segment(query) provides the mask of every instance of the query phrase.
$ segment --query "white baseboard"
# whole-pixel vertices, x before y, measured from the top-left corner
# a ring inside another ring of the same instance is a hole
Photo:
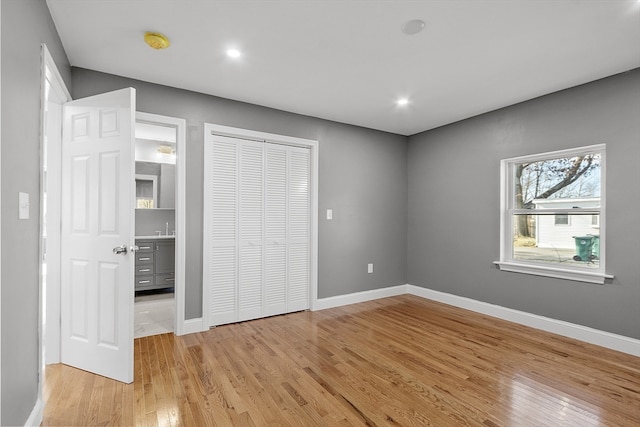
[[[314,311],[337,307],[383,298],[405,294],[407,293],[407,285],[398,285],[395,286],[379,289],[354,293],[350,294],[318,299],[313,302],[311,310]]]
[[[417,296],[516,323],[563,336],[575,339],[625,353],[640,357],[640,340],[567,322],[475,300],[408,284],[326,298],[316,300],[313,305],[312,310],[320,310],[405,294]]]
[[[640,340],[595,329],[567,322],[533,314],[463,297],[411,285],[407,285],[407,293],[469,310],[516,323],[586,342],[640,357]]]
[[[44,402],[41,396],[39,396],[35,404],[29,417],[25,423],[25,427],[39,426],[42,422],[43,418]]]
[[[182,327],[177,331],[176,335],[184,335],[192,333],[202,332],[208,329],[204,327],[203,317],[199,318],[187,319],[182,323]]]

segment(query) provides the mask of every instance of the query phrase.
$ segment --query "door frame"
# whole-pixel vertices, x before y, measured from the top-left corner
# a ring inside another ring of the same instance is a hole
[[[175,242],[176,246],[175,283],[174,287],[175,305],[175,312],[174,331],[175,335],[183,335],[191,332],[185,324],[185,281],[186,259],[186,222],[185,218],[186,210],[186,120],[178,118],[148,113],[136,112],[136,123],[140,122],[155,125],[171,127],[176,128],[176,203],[175,214],[176,236]]]
[[[50,353],[56,361],[60,361],[60,273],[59,267],[60,259],[60,249],[55,245],[48,244],[51,251],[47,251],[42,234],[45,223],[45,218],[50,216],[59,223],[56,228],[48,221],[49,225],[47,232],[48,242],[60,243],[60,199],[62,124],[62,116],[58,116],[58,125],[54,135],[50,135],[47,128],[49,118],[45,106],[50,101],[46,92],[46,85],[47,79],[51,85],[51,92],[56,92],[56,100],[61,110],[64,103],[73,100],[46,45],[42,44],[41,50],[42,58],[41,97],[42,102],[40,124],[41,150],[40,181],[41,185],[40,198],[40,275],[40,308],[41,375],[43,375],[47,348],[54,350]],[[46,252],[50,253],[52,261],[58,264],[57,268],[42,270],[42,264]],[[53,212],[45,213],[45,203],[53,202]],[[48,170],[45,175],[45,160],[49,165]],[[46,187],[47,201],[43,198]]]
[[[44,375],[48,357],[53,357],[53,363],[60,361],[60,248],[53,245],[48,246],[54,250],[49,259],[57,260],[57,269],[43,271],[43,262],[46,250],[43,232],[46,218],[48,218],[47,242],[60,242],[60,198],[62,126],[62,117],[60,113],[57,121],[59,125],[54,135],[49,135],[47,124],[51,117],[47,115],[47,106],[49,99],[46,89],[46,81],[50,83],[52,92],[56,93],[56,102],[59,106],[61,112],[63,103],[73,100],[61,75],[45,43],[41,47],[41,101],[40,124],[40,191],[39,198],[40,204],[39,223],[39,314],[39,383],[37,408],[41,419],[44,406],[43,395]],[[57,200],[57,213],[46,215],[45,206],[45,187],[48,201]],[[57,186],[50,185],[53,175],[57,175]],[[58,227],[53,227],[51,223],[51,217],[58,222]],[[49,164],[47,173],[45,175],[45,161]],[[57,162],[57,167],[53,167],[53,162]]]
[[[1,301],[2,286],[1,279],[1,256],[0,258],[0,303]],[[1,369],[2,364],[1,361],[1,339],[0,342],[0,385],[1,383],[1,376],[2,378]],[[1,56],[0,54],[0,106],[1,104]],[[0,147],[2,146],[1,143],[1,105],[0,108]],[[1,45],[1,8],[0,6],[0,47]],[[0,389],[0,421],[1,419],[1,404],[2,400],[1,395],[1,386]],[[1,324],[1,302],[0,305],[0,336],[2,331]],[[1,223],[1,203],[2,205],[1,198],[1,191],[0,194],[0,225]],[[0,168],[0,189],[1,187],[1,166]],[[0,233],[0,243],[1,241],[1,231]],[[1,153],[0,155],[0,161],[1,159]]]
[[[309,310],[314,311],[318,308],[318,189],[319,163],[319,144],[317,140],[307,139],[263,132],[214,124],[205,123],[203,143],[208,144],[212,135],[217,135],[241,139],[246,139],[299,147],[310,148],[310,163],[311,195],[310,202],[310,278],[309,301]],[[210,329],[209,302],[210,294],[208,285],[203,281],[202,286],[202,331]],[[203,247],[203,264],[207,262]],[[206,265],[203,265],[203,278],[204,280]],[[202,196],[205,197],[203,188]],[[203,227],[205,226],[203,217]]]

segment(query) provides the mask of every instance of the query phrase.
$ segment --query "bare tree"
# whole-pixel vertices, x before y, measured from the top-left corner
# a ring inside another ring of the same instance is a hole
[[[584,185],[583,180],[579,182],[580,178],[585,177],[600,167],[600,154],[590,154],[577,157],[555,159],[529,163],[522,163],[517,165],[515,171],[515,209],[527,209],[532,207],[534,199],[544,199],[549,198],[563,190],[572,190],[564,192],[570,197],[583,196],[582,192],[593,193],[600,190],[592,185]],[[516,234],[525,237],[531,237],[532,232],[527,215],[518,215],[516,222]],[[571,187],[578,181],[575,190]]]

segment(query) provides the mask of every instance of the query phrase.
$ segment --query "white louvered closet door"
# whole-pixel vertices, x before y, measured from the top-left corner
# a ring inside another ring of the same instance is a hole
[[[217,325],[306,309],[309,307],[310,267],[310,154],[309,149],[216,136],[205,145],[205,285],[209,288],[210,325]]]
[[[265,152],[266,156],[265,169],[266,181],[265,238],[265,297],[264,301],[265,315],[275,315],[287,312],[287,202],[288,198],[287,171],[287,147],[282,145],[267,144]]]
[[[288,182],[289,186],[288,193],[288,254],[287,258],[288,264],[288,297],[287,312],[309,309],[310,267],[310,149],[294,147],[288,147]]]
[[[261,317],[262,313],[263,285],[263,246],[264,198],[263,143],[250,141],[240,141],[238,145],[240,155],[239,160],[239,212],[238,220],[239,226],[238,241],[239,249],[238,272],[238,315],[237,320],[241,321]]]
[[[237,318],[237,302],[238,228],[238,183],[239,179],[237,143],[235,139],[218,137],[205,144],[204,227],[204,275],[205,281],[203,286],[208,286],[210,291],[209,303],[210,325],[235,322]]]

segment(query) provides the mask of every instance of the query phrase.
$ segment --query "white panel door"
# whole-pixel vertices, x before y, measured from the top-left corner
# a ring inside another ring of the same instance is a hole
[[[66,364],[127,383],[133,382],[133,324],[134,278],[133,257],[127,252],[116,254],[114,248],[123,247],[127,250],[133,243],[133,189],[134,183],[133,164],[135,109],[135,90],[130,88],[69,102],[63,108],[62,179],[61,296],[61,361]]]

